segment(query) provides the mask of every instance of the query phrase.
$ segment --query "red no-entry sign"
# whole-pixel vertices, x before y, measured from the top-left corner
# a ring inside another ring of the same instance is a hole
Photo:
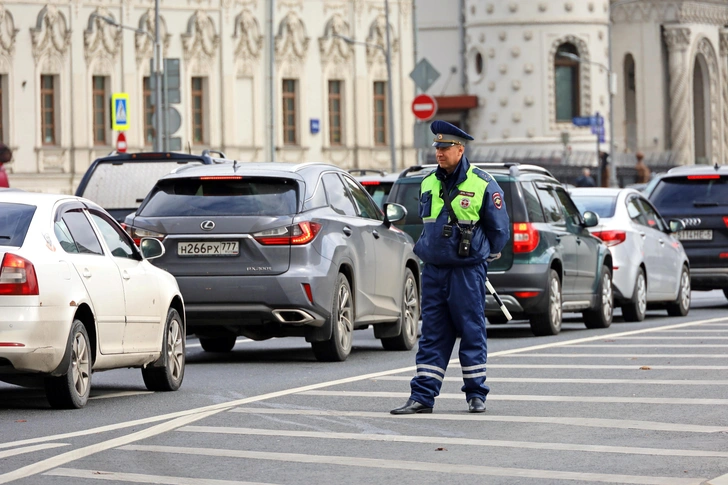
[[[118,136],[116,146],[117,152],[122,153],[126,153],[127,149],[127,143],[126,138],[124,134],[124,132],[120,132]]]
[[[426,94],[420,94],[414,98],[412,105],[412,112],[418,120],[427,121],[433,118],[437,111],[437,103],[433,96]]]

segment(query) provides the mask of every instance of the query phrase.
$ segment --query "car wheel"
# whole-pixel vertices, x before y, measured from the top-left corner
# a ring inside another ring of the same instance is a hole
[[[417,341],[417,334],[419,322],[420,310],[420,303],[418,290],[416,281],[410,269],[406,269],[402,300],[401,332],[399,336],[388,338],[382,338],[381,341],[384,349],[403,351],[412,349]]]
[[[162,392],[175,391],[179,389],[183,381],[185,368],[185,333],[179,313],[174,309],[169,309],[162,341],[162,352],[157,366],[150,364],[142,369],[143,380],[148,390]]]
[[[613,316],[613,297],[611,271],[607,266],[603,265],[597,291],[596,305],[594,309],[588,310],[583,312],[583,316],[586,327],[591,329],[600,328],[607,328],[611,325]]]
[[[551,268],[547,287],[548,295],[548,304],[546,313],[530,316],[530,325],[533,333],[537,336],[555,335],[560,332],[562,323],[562,304],[561,283],[557,272]]]
[[[45,378],[45,392],[51,407],[58,409],[78,409],[85,406],[89,397],[91,384],[91,373],[92,361],[90,341],[84,325],[80,320],[74,320],[71,329],[71,339],[69,345],[70,358],[68,370],[64,375],[56,377],[54,376]]]
[[[334,292],[331,312],[327,323],[331,325],[332,329],[332,334],[329,340],[321,342],[312,342],[312,349],[317,360],[322,361],[344,361],[351,352],[353,337],[354,304],[349,283],[346,277],[341,272],[338,276]]]
[[[728,298],[728,288],[724,288],[723,291],[725,297]]]
[[[647,305],[646,288],[646,281],[644,271],[640,268],[636,279],[634,293],[631,301],[621,307],[625,321],[630,322],[634,322],[643,321],[645,317]]]
[[[217,352],[222,353],[231,351],[235,345],[237,336],[232,335],[231,336],[217,337],[212,338],[206,337],[201,337],[199,338],[202,349],[207,352]]]
[[[667,313],[671,316],[685,316],[689,313],[691,298],[691,287],[689,269],[684,265],[681,273],[679,289],[677,299],[673,302],[667,303]]]

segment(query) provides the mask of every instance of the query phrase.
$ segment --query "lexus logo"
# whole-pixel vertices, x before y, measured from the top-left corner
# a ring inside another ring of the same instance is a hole
[[[215,223],[211,220],[205,220],[207,221],[203,221],[200,225],[201,229],[205,231],[210,231],[215,228]]]
[[[698,226],[702,223],[700,218],[684,218],[682,220],[686,227],[694,226]]]

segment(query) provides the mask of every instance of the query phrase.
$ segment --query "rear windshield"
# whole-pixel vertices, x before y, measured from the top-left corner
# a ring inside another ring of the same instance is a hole
[[[616,205],[616,197],[608,196],[575,195],[571,194],[572,199],[582,215],[586,211],[591,211],[596,213],[601,218],[609,218],[614,216]]]
[[[139,216],[146,217],[203,216],[270,216],[291,215],[297,213],[297,181],[280,178],[257,178],[242,177],[235,179],[203,179],[199,178],[162,180],[155,187],[149,201],[140,209]]]
[[[10,203],[0,203],[0,246],[7,246],[18,247],[22,246],[35,211],[37,207],[29,205]]]
[[[98,164],[92,173],[83,192],[76,194],[96,203],[105,209],[136,209],[161,177],[184,165],[191,164],[198,165],[202,162],[194,161],[133,161],[115,164],[106,162]]]
[[[666,208],[673,208],[677,209],[695,207],[722,206],[728,206],[728,177],[712,178],[698,178],[692,179],[685,177],[666,177],[660,181],[649,198],[659,210]]]
[[[360,182],[364,188],[368,191],[377,205],[381,208],[386,201],[391,189],[393,182],[365,181],[364,182]]]

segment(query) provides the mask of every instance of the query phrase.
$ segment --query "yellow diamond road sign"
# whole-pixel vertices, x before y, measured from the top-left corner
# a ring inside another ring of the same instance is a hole
[[[130,120],[128,111],[129,101],[129,93],[114,93],[111,98],[112,120],[112,130],[117,131],[124,131],[129,129],[129,124]]]

